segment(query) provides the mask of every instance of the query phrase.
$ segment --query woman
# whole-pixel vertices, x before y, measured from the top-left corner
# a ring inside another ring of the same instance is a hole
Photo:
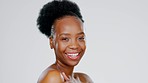
[[[75,66],[78,64],[84,53],[86,48],[85,39],[85,35],[83,27],[83,22],[84,22],[81,15],[80,10],[76,3],[66,0],[55,0],[53,1],[48,3],[44,5],[40,12],[37,22],[38,27],[40,31],[48,37],[50,42],[50,48],[54,50],[56,58],[56,59],[55,63],[50,66],[43,72],[38,81],[38,83],[92,83],[92,82],[88,75],[87,75],[83,73],[74,73],[73,71]]]

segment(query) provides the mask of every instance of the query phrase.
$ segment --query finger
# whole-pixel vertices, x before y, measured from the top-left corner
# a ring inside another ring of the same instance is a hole
[[[65,80],[68,81],[70,80],[63,71],[62,74]]]

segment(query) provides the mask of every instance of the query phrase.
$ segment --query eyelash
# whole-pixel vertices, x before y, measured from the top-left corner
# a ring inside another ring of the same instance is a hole
[[[70,38],[66,37],[61,38],[62,41],[69,41]],[[78,37],[78,40],[81,41],[85,40],[85,37]]]
[[[77,38],[80,40],[84,40],[86,38],[82,37]]]
[[[69,41],[69,38],[65,37],[61,39],[64,41]]]

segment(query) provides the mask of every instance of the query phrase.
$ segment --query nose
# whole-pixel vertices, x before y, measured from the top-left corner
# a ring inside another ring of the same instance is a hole
[[[69,48],[71,49],[75,49],[73,50],[78,49],[79,45],[77,41],[76,40],[72,40],[70,43]]]

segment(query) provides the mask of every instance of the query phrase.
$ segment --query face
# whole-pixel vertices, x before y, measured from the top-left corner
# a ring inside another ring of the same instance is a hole
[[[57,19],[55,23],[54,24],[54,34],[53,38],[50,39],[50,44],[52,49],[53,48],[55,52],[56,57],[56,61],[61,64],[61,63],[65,65],[72,66],[73,66],[77,65],[80,60],[82,57],[84,53],[86,48],[85,41],[85,34],[83,28],[83,24],[81,20],[73,16],[66,16],[58,20]]]

